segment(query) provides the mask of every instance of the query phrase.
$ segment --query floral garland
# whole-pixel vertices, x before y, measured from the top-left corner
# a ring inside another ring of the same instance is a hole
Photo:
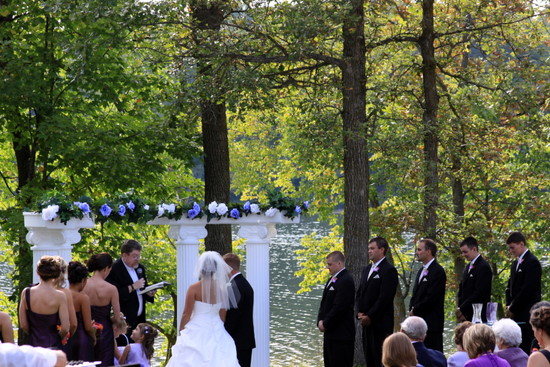
[[[55,192],[47,194],[36,203],[36,211],[40,212],[44,221],[52,221],[58,217],[64,225],[71,219],[76,218],[81,219],[86,217],[95,218],[96,222],[103,223],[109,221],[135,223],[145,223],[156,218],[167,218],[177,220],[183,218],[194,219],[206,216],[208,223],[213,219],[229,218],[238,219],[245,216],[256,215],[274,216],[278,212],[291,219],[300,215],[309,209],[309,201],[299,202],[290,198],[284,197],[279,193],[270,194],[268,205],[262,205],[256,201],[248,201],[243,204],[237,203],[218,203],[214,201],[202,208],[196,201],[191,200],[175,203],[152,204],[145,200],[136,197],[132,194],[124,194],[112,199],[104,199],[93,202],[89,197],[83,196],[76,201],[70,200],[63,194]]]

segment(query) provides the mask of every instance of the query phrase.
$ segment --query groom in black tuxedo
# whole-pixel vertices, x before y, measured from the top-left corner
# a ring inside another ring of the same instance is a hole
[[[157,291],[151,291],[142,295],[137,294],[139,290],[148,286],[145,268],[140,262],[142,246],[135,240],[125,240],[121,248],[121,258],[115,261],[109,274],[106,280],[117,287],[119,295],[120,310],[124,314],[128,327],[127,335],[130,337],[132,330],[140,323],[146,322],[145,302],[154,302],[154,295]]]
[[[490,266],[487,262],[479,253],[479,248],[477,240],[473,237],[467,237],[461,242],[460,247],[461,252],[464,257],[470,263],[465,266],[462,278],[460,283],[457,297],[458,301],[458,306],[456,313],[459,322],[468,321],[472,321],[473,313],[473,309],[472,304],[479,303],[483,305],[481,313],[482,322],[487,323],[486,313],[487,303],[490,302],[492,282],[492,272]]]
[[[231,285],[236,291],[234,292],[237,302],[237,308],[232,308],[227,311],[225,323],[225,328],[230,335],[234,339],[237,351],[237,358],[241,367],[251,367],[252,350],[256,347],[255,342],[253,319],[254,292],[252,287],[240,271],[240,259],[238,255],[232,253],[228,253],[223,256],[224,261],[231,267],[230,278]]]
[[[345,258],[341,251],[333,251],[326,258],[327,267],[331,276],[325,285],[319,310],[317,320],[317,327],[323,334],[323,355],[325,367],[352,367],[353,363],[355,334],[354,307],[354,297],[355,289],[354,280],[345,267]]]
[[[394,326],[394,308],[393,303],[398,283],[398,276],[396,268],[386,259],[386,255],[389,250],[389,243],[383,237],[375,237],[368,242],[368,255],[372,263],[365,267],[362,272],[361,280],[356,297],[357,319],[361,321],[363,348],[367,367],[380,367],[382,363],[382,345],[385,338],[393,332]]]
[[[530,355],[530,346],[534,336],[533,331],[529,323],[530,313],[530,309],[533,305],[541,300],[541,283],[542,269],[539,261],[527,248],[527,243],[525,238],[521,232],[513,232],[509,236],[506,242],[510,252],[516,259],[512,264],[507,288],[506,289],[506,316],[516,321],[520,327],[522,332],[522,342],[519,347]]]

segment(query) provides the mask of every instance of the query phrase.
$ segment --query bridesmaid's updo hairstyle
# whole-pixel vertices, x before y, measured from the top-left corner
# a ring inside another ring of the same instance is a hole
[[[530,320],[531,325],[535,328],[542,330],[546,334],[550,336],[550,307],[546,306],[542,306],[531,311]]]
[[[105,252],[102,253],[96,254],[95,254],[91,256],[87,263],[87,267],[89,272],[99,271],[103,270],[103,269],[112,267],[113,261],[111,255]]]
[[[86,267],[81,263],[77,261],[71,261],[68,266],[68,279],[70,284],[78,284],[80,283],[89,276],[89,273]]]
[[[59,262],[55,257],[51,256],[42,256],[37,265],[37,272],[41,279],[43,280],[56,279],[60,276],[61,272],[61,268]]]
[[[54,259],[59,263],[60,269],[60,274],[56,281],[56,286],[61,287],[65,286],[64,285],[66,280],[65,275],[67,271],[68,265],[66,261],[60,256],[53,256]]]

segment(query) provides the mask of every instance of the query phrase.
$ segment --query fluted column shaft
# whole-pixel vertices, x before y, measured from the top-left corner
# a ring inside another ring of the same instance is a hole
[[[190,285],[198,281],[197,277],[193,276],[199,252],[199,241],[207,236],[207,231],[203,223],[196,224],[183,224],[171,225],[169,232],[169,236],[176,240],[177,272],[177,327],[179,327],[185,303],[186,292]]]
[[[269,366],[270,318],[270,276],[269,247],[271,238],[277,234],[274,223],[258,223],[256,224],[242,224],[238,233],[240,237],[246,239],[246,252],[247,278],[251,285],[254,291],[254,308],[253,317],[256,342],[256,347],[253,352],[252,365],[254,367]]]

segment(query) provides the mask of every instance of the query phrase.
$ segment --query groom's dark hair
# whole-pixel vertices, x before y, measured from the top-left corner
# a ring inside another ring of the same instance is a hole
[[[240,260],[239,256],[233,253],[228,253],[223,256],[224,261],[234,270],[238,271],[240,268]]]

